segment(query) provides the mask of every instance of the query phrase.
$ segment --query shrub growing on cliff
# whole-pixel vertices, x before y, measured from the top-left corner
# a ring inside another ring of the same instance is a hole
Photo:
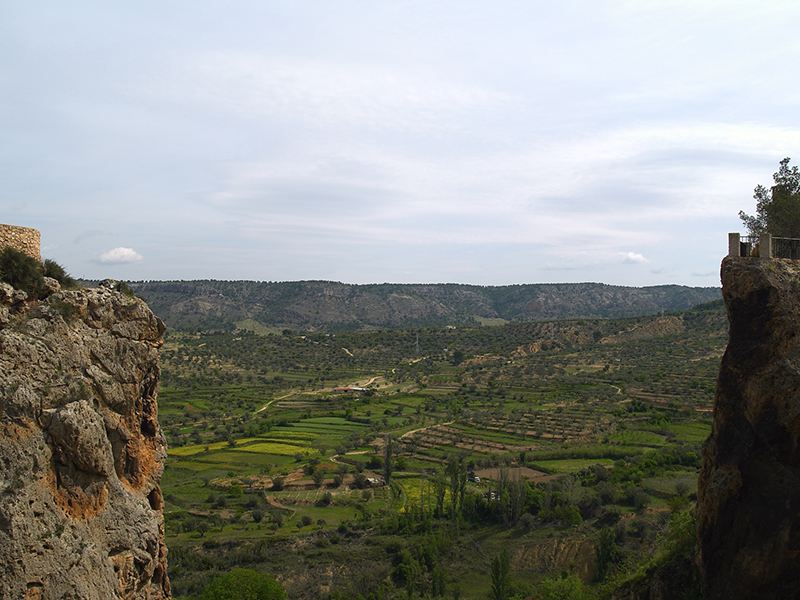
[[[43,290],[44,282],[44,269],[42,264],[37,260],[20,251],[6,246],[0,253],[0,280],[10,285],[16,289],[22,290],[33,296],[37,296]]]
[[[44,276],[52,278],[58,281],[61,286],[67,288],[74,288],[78,285],[76,280],[68,274],[62,266],[50,259],[45,259],[44,264]]]
[[[40,295],[44,288],[44,277],[49,277],[57,280],[62,287],[71,288],[77,287],[77,281],[69,275],[62,266],[50,259],[46,259],[43,264],[34,258],[18,250],[6,246],[0,253],[0,281],[7,283],[16,289],[23,290],[34,298]]]

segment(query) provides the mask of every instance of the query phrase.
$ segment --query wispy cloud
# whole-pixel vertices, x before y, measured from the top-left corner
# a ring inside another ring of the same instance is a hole
[[[45,14],[23,2],[11,6],[0,43],[4,63],[0,83],[0,156],[9,176],[0,179],[0,207],[20,224],[39,227],[45,248],[58,248],[58,259],[79,276],[98,277],[106,264],[130,264],[142,277],[333,278],[367,281],[469,277],[471,283],[536,281],[544,277],[640,284],[675,282],[717,284],[716,268],[740,209],[753,212],[752,187],[767,183],[779,160],[800,148],[800,80],[785,77],[785,58],[800,51],[793,27],[800,13],[797,2],[744,0],[728,11],[724,0],[578,2],[579,8],[563,3],[416,3],[413,12],[396,3],[337,2],[237,3],[197,0],[194,11],[163,12],[150,3],[116,4],[105,10],[54,4]],[[120,247],[92,256],[98,248],[119,242],[109,236],[124,224],[125,238],[137,240],[137,249]],[[772,93],[774,81],[781,81],[781,94]]]
[[[430,135],[456,132],[464,127],[463,118],[478,111],[506,107],[515,100],[501,91],[474,84],[458,82],[399,65],[387,70],[384,66],[365,65],[362,61],[342,62],[318,57],[311,59],[279,57],[255,52],[227,51],[182,56],[166,67],[164,79],[157,88],[149,81],[142,85],[141,93],[184,104],[198,105],[207,110],[262,122],[276,121],[336,130],[355,128],[365,131],[393,131]]]
[[[82,232],[73,239],[73,244],[78,244],[85,240],[103,236],[106,232],[99,230],[87,230]]]

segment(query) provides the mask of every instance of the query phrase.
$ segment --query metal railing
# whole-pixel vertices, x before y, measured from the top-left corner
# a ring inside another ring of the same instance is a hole
[[[784,238],[772,237],[772,258],[779,258],[800,259],[800,239],[792,238]]]
[[[742,236],[737,233],[729,233],[729,256],[746,257],[777,258],[783,258],[800,260],[800,239],[792,238],[773,237],[769,234],[762,234],[758,236]]]

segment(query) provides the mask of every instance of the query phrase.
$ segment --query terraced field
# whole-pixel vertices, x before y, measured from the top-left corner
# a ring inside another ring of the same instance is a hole
[[[723,312],[706,310],[673,317],[669,328],[660,328],[645,319],[561,323],[553,328],[520,324],[454,330],[384,331],[325,335],[173,334],[165,345],[160,419],[171,443],[163,484],[168,539],[180,570],[173,575],[176,595],[190,595],[208,578],[202,560],[233,560],[233,545],[293,545],[304,548],[307,574],[349,543],[384,543],[382,536],[423,535],[409,548],[422,547],[431,534],[416,533],[435,522],[453,533],[461,527],[444,523],[458,515],[464,527],[481,530],[452,538],[457,550],[438,551],[454,582],[467,576],[454,556],[470,555],[488,571],[485,552],[472,536],[479,534],[488,548],[512,547],[528,535],[595,538],[595,524],[625,515],[632,556],[653,546],[661,512],[692,502],[701,445],[708,434],[718,347],[727,339]],[[350,568],[379,573],[405,594],[403,579],[389,575],[399,557],[384,550],[381,564],[349,545]],[[294,583],[293,597],[321,597],[301,590],[299,565],[257,552],[260,564]],[[333,388],[353,386],[370,381],[369,391],[334,393]],[[461,597],[480,597],[489,591],[479,586]],[[329,585],[350,591],[348,578]],[[432,585],[432,572],[420,572],[420,580]],[[516,530],[524,513],[527,530]],[[532,585],[543,575],[526,574]],[[322,586],[323,575],[308,576]],[[546,339],[528,339],[543,332]],[[420,338],[420,355],[413,340]]]

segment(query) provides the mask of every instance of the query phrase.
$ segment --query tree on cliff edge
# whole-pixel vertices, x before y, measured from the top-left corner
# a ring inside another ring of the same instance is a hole
[[[759,184],[754,191],[754,197],[756,201],[756,213],[753,217],[740,210],[739,216],[747,228],[750,235],[758,236],[762,233],[769,233],[777,237],[800,237],[800,171],[797,166],[789,167],[790,158],[786,157],[780,163],[780,169],[773,175],[774,185],[769,189]]]

